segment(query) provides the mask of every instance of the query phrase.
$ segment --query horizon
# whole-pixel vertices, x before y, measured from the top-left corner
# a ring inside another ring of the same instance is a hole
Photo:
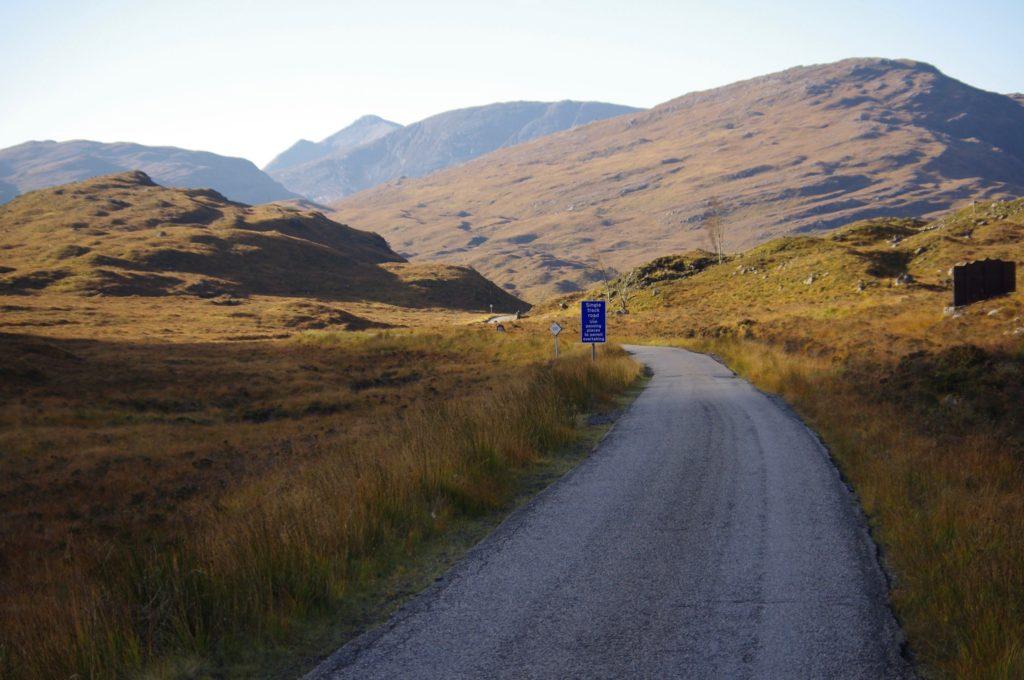
[[[586,9],[579,3],[522,2],[476,11],[470,3],[452,1],[426,8],[402,1],[381,8],[335,7],[313,0],[297,3],[285,15],[266,2],[244,10],[230,1],[207,6],[197,2],[141,8],[113,0],[79,8],[64,0],[35,3],[19,2],[0,8],[0,26],[18,27],[0,40],[5,86],[0,102],[0,149],[27,142],[83,140],[177,147],[248,159],[260,168],[300,139],[319,141],[367,114],[406,125],[446,111],[509,101],[601,101],[646,109],[683,95],[798,66],[874,57],[928,62],[950,77],[982,89],[1007,94],[1024,90],[1024,57],[1013,41],[1013,27],[1024,21],[1024,7],[1002,0],[988,2],[966,14],[954,2],[937,3],[920,14],[915,1],[892,7],[874,0],[854,8],[822,8],[808,2],[768,9],[753,1],[727,7],[667,6],[650,0],[626,12],[605,2]],[[952,49],[952,37],[985,30],[989,40]]]

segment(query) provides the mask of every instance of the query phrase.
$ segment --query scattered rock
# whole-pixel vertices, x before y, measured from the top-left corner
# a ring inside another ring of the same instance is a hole
[[[927,249],[923,246],[919,246],[912,252],[915,257],[923,254],[926,250]]]
[[[866,289],[866,285],[864,281],[862,280],[857,283],[856,287],[856,291],[858,292],[862,292]]]
[[[504,325],[500,323],[495,325],[495,328],[497,332],[501,333],[505,333],[506,331]]]
[[[987,312],[987,316],[991,316],[989,317],[995,316],[999,314],[1001,310],[998,307]]]
[[[212,304],[223,306],[235,306],[243,304],[244,300],[233,295],[225,294],[209,299]]]
[[[907,285],[915,281],[914,277],[907,273],[902,273],[894,279],[894,285],[897,286]]]
[[[611,424],[617,419],[621,412],[617,410],[611,412],[590,414],[587,418],[587,426],[595,426]]]
[[[806,285],[810,285],[814,283],[816,279],[816,278],[815,274],[811,274],[802,282]]]

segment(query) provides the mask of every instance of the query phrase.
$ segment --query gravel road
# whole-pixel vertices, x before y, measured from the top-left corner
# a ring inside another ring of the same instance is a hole
[[[409,603],[385,625],[351,642],[322,663],[308,678],[388,678],[903,678],[911,673],[900,652],[901,632],[888,607],[886,583],[859,509],[817,438],[785,407],[756,390],[710,357],[668,347],[629,347],[654,373],[653,379],[588,460],[507,519],[436,584]]]

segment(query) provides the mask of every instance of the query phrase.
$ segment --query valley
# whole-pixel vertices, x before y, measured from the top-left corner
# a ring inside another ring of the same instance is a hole
[[[315,677],[466,676],[670,674],[770,675],[1002,678],[1024,677],[1024,459],[1024,303],[1017,292],[953,308],[953,266],[989,258],[1024,263],[1024,98],[974,88],[921,61],[859,58],[790,69],[678,97],[648,109],[584,100],[502,102],[448,110],[407,125],[368,115],[318,141],[299,139],[260,170],[247,160],[176,148],[80,141],[30,142],[0,150],[0,677],[181,678]],[[605,300],[609,342],[595,353],[579,342],[581,301]],[[553,357],[551,323],[564,328]]]

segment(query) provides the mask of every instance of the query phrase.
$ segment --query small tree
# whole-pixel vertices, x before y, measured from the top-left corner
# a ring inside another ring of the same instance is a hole
[[[600,273],[602,277],[604,285],[604,293],[607,304],[610,305],[613,291],[612,288],[612,282],[608,275],[608,269],[600,255],[595,250],[593,254],[598,263]]]
[[[703,220],[703,226],[713,251],[717,255],[719,264],[721,264],[724,258],[725,244],[725,231],[724,208],[718,198],[713,196],[708,201],[708,207]]]
[[[635,268],[619,277],[616,283],[616,289],[622,313],[627,314],[629,313],[628,305],[634,296],[640,280],[639,269]]]

